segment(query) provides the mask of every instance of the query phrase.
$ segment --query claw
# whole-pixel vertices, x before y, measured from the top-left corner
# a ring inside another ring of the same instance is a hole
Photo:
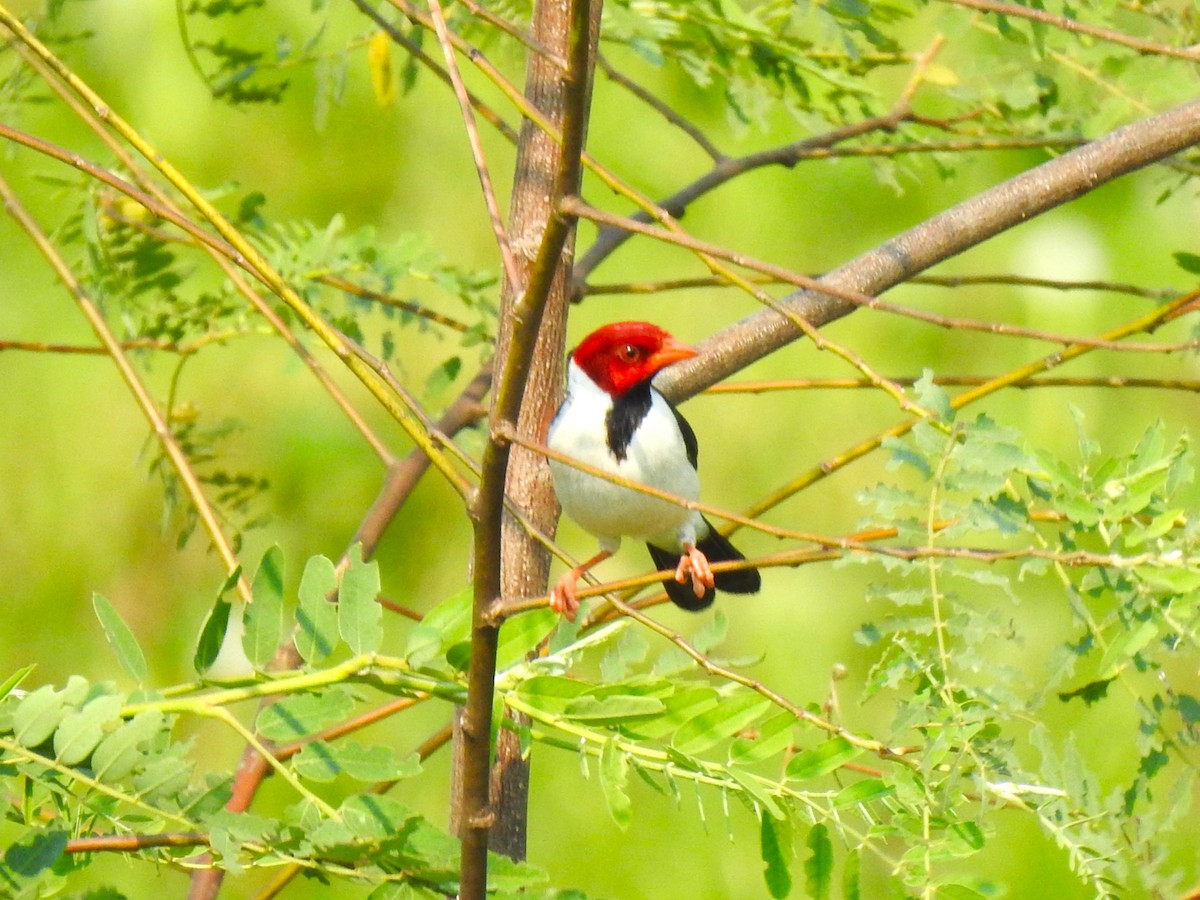
[[[575,593],[575,585],[580,573],[573,569],[562,576],[555,584],[550,594],[549,603],[550,608],[562,615],[570,622],[574,622],[579,608],[579,602]]]
[[[690,576],[694,593],[699,598],[703,597],[708,590],[714,587],[715,579],[705,554],[692,544],[684,544],[684,553],[681,557],[675,573],[675,578],[678,583],[685,584]]]
[[[595,565],[612,555],[611,551],[602,550],[599,554],[561,576],[550,592],[549,601],[550,608],[562,615],[569,621],[574,623],[580,604],[576,594],[576,585],[581,576]]]

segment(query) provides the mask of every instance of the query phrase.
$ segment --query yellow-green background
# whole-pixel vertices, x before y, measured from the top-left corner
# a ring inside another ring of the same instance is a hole
[[[112,677],[116,667],[91,610],[91,592],[107,595],[136,632],[158,685],[189,679],[194,639],[223,576],[199,534],[180,552],[163,526],[161,490],[147,475],[147,426],[106,358],[4,351],[0,359],[0,675],[36,662],[32,684]],[[70,21],[97,33],[64,51],[69,64],[197,185],[266,193],[268,217],[375,226],[381,243],[415,231],[459,265],[496,270],[497,264],[456,106],[446,90],[423,73],[416,91],[383,109],[372,95],[363,48],[351,52],[345,97],[318,130],[313,117],[314,76],[310,67],[295,67],[284,104],[234,110],[213,100],[186,62],[171,3],[97,0],[79,6]],[[381,466],[309,375],[272,337],[250,337],[208,351],[185,369],[181,394],[211,420],[232,415],[245,426],[228,445],[235,466],[269,476],[269,527],[248,533],[242,558],[250,568],[272,542],[284,547],[293,586],[308,555],[341,553],[381,483]],[[613,897],[743,898],[763,896],[755,819],[738,803],[712,794],[672,801],[633,781],[634,823],[626,833],[612,825],[596,779],[583,780],[575,757],[541,749],[534,756],[529,853],[558,883]],[[867,161],[849,160],[754,172],[694,206],[685,219],[691,233],[805,272],[826,270],[1044,157],[1031,153],[973,155],[948,182],[919,162],[901,177],[901,192],[879,183]],[[1169,178],[1161,170],[1119,181],[941,266],[942,274],[990,272],[1135,281],[1153,287],[1187,287],[1170,253],[1196,250],[1197,205],[1189,187],[1156,204]],[[762,595],[721,601],[730,623],[729,655],[762,657],[752,674],[799,703],[825,699],[834,663],[850,668],[838,691],[847,723],[866,732],[886,729],[886,704],[856,699],[873,654],[851,640],[855,627],[887,612],[863,601],[866,572],[822,565],[767,572]],[[701,438],[705,500],[734,510],[898,419],[894,403],[879,392],[832,392],[698,398],[685,409]],[[1092,437],[1121,453],[1158,417],[1175,433],[1189,424],[1197,400],[1186,393],[1040,390],[1005,394],[986,404],[991,415],[1024,431],[1033,442],[1070,455],[1075,439],[1067,405],[1080,406]],[[451,491],[430,475],[415,493],[378,549],[386,594],[421,611],[460,588],[467,578],[469,530]],[[826,332],[890,375],[993,373],[1053,349],[1025,340],[987,340],[860,312]],[[705,158],[620,89],[602,80],[597,87],[589,145],[598,158],[652,196],[664,196],[706,168]],[[1092,335],[1147,308],[1147,301],[1114,295],[986,287],[953,290],[911,285],[888,299],[951,314]],[[0,219],[0,339],[88,343],[87,326],[21,232],[8,217]],[[597,297],[572,310],[571,339],[610,319],[648,317],[695,341],[756,308],[751,298],[715,289],[647,297]],[[970,870],[1008,882],[1011,897],[1083,897],[1060,853],[1029,819],[1013,811]],[[854,495],[888,475],[878,454],[803,493],[766,518],[785,527],[849,534],[865,512]],[[1112,699],[1093,707],[1052,710],[1064,729],[1072,729],[1110,786],[1123,784],[1136,766],[1131,705]],[[658,88],[734,155],[805,136],[787,116],[731,136],[721,104],[669,71]],[[1036,683],[1055,644],[1072,635],[1062,591],[1034,583],[1021,586],[1029,601],[1013,611],[1027,638],[1009,654]],[[38,176],[73,174],[21,148],[5,147],[0,168],[47,229],[59,223],[72,198]],[[635,240],[599,269],[597,281],[701,274],[684,254]],[[99,861],[85,883],[108,882],[135,897],[185,893],[184,875],[112,859]],[[56,101],[24,111],[19,127],[105,162],[93,139]],[[846,365],[800,341],[754,366],[744,377],[854,375]],[[1191,356],[1141,358],[1097,352],[1069,368],[1069,374],[1148,372],[1185,378],[1195,374]],[[399,796],[440,823],[445,820],[447,761],[443,752]],[[399,351],[399,377],[416,386],[453,341],[408,331]],[[440,708],[406,716],[383,731],[401,750],[414,746],[445,719]],[[284,2],[255,17],[255,27],[306,36],[309,4]],[[232,767],[238,745],[208,730],[196,751],[202,768]],[[507,198],[513,154],[490,133],[484,140],[502,198]],[[368,33],[368,24],[347,5],[331,18],[330,45]],[[409,445],[352,383],[338,376],[398,452]],[[360,896],[362,890],[296,883],[285,896]],[[172,362],[149,357],[143,368],[161,399]],[[640,572],[646,561],[629,546],[603,573]],[[559,531],[570,551],[590,554],[592,540],[569,524]],[[229,880],[225,896],[250,897],[263,879],[254,875]],[[777,549],[771,538],[744,533],[738,542],[752,555]],[[419,284],[408,289],[452,314],[468,315]],[[868,866],[863,896],[881,896],[881,873]],[[662,617],[688,632],[699,620],[665,609]],[[1196,691],[1195,673],[1175,672],[1175,688]],[[608,192],[589,182],[589,199],[607,205]],[[514,72],[513,58],[497,46],[496,60]]]

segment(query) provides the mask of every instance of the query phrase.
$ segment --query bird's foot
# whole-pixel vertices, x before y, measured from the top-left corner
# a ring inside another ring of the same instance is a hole
[[[563,616],[570,622],[574,622],[580,605],[575,593],[576,583],[580,573],[573,569],[561,576],[550,592],[549,603],[550,608]]]
[[[686,543],[674,576],[676,581],[685,585],[690,577],[694,593],[699,598],[703,597],[709,589],[713,588],[715,584],[715,578],[705,554],[693,545]]]

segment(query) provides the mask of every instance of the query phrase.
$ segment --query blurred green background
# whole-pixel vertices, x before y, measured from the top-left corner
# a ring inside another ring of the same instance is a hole
[[[71,10],[72,27],[96,32],[62,51],[69,65],[196,184],[233,195],[262,190],[268,217],[375,227],[382,244],[416,233],[463,268],[498,269],[458,111],[443,86],[422,73],[415,89],[385,109],[372,93],[362,39],[372,29],[348,4],[333,4],[323,48],[351,43],[343,98],[318,121],[321,66],[294,66],[283,103],[236,109],[215,101],[188,63],[172,4],[142,0],[94,0]],[[146,471],[152,452],[147,427],[106,357],[0,351],[0,675],[36,662],[33,683],[62,682],[73,672],[101,680],[115,667],[91,608],[92,591],[108,596],[138,635],[158,685],[190,679],[194,639],[223,579],[200,534],[179,551],[158,484]],[[272,542],[284,547],[293,587],[308,555],[340,555],[382,482],[382,466],[307,373],[273,337],[243,338],[204,353],[185,367],[179,394],[211,422],[231,418],[239,426],[223,446],[233,467],[267,476],[271,486],[256,508],[271,524],[247,533],[242,557],[251,568]],[[534,760],[529,852],[557,883],[624,898],[735,898],[763,896],[756,823],[748,811],[715,795],[671,800],[634,781],[634,825],[625,833],[613,826],[596,780],[583,780],[575,757],[539,749]],[[930,165],[915,161],[900,173],[899,190],[881,183],[870,161],[848,159],[752,173],[698,203],[685,218],[690,233],[805,272],[828,270],[938,211],[1044,159],[1029,152],[973,155],[944,180]],[[1170,258],[1175,250],[1196,251],[1197,205],[1190,187],[1156,201],[1172,177],[1158,169],[1121,180],[941,266],[938,274],[1003,272],[1060,278],[1109,279],[1184,290],[1189,278]],[[761,597],[726,599],[730,657],[761,657],[752,674],[800,703],[825,700],[835,663],[850,671],[837,688],[845,716],[864,732],[886,728],[887,706],[856,699],[874,655],[851,635],[874,612],[864,599],[867,571],[821,565],[769,571]],[[810,391],[800,394],[700,397],[685,408],[704,445],[705,500],[734,510],[898,420],[893,402],[877,391]],[[1082,409],[1089,433],[1113,453],[1126,451],[1155,418],[1173,435],[1191,423],[1196,399],[1184,393],[1046,389],[1003,393],[982,408],[1043,446],[1069,456],[1076,442],[1068,405]],[[461,588],[468,577],[469,529],[453,493],[432,475],[423,482],[379,547],[385,595],[421,611]],[[996,373],[1053,349],[1030,341],[985,339],[861,312],[829,327],[828,334],[887,375]],[[989,286],[954,289],[915,285],[896,290],[888,299],[944,313],[1092,335],[1149,307],[1147,302],[1109,294]],[[663,197],[706,169],[706,159],[620,88],[600,80],[588,144],[596,155],[651,196]],[[23,234],[0,217],[0,340],[92,343],[84,321]],[[572,341],[610,319],[650,318],[693,341],[755,310],[753,301],[733,291],[701,290],[653,296],[598,296],[571,310]],[[971,867],[1008,883],[1012,897],[1082,897],[1063,856],[1030,820],[1015,814]],[[864,514],[855,494],[890,475],[878,453],[806,491],[764,517],[786,527],[833,534],[851,533]],[[735,155],[803,137],[790,116],[772,115],[764,128],[730,129],[722,108],[675,71],[641,67],[659,91]],[[1026,640],[1007,655],[1036,682],[1054,646],[1071,633],[1061,590],[1034,582],[1022,586],[1030,601],[1013,611]],[[1128,704],[1110,700],[1087,712],[1065,705],[1058,714],[1083,747],[1104,745],[1091,761],[1119,784],[1138,757],[1132,746],[1112,739],[1137,724]],[[74,176],[49,160],[8,145],[0,169],[45,228],[54,228],[74,203],[70,190],[44,180]],[[636,240],[598,269],[597,282],[702,274],[683,253]],[[56,100],[22,110],[16,126],[105,162],[96,142]],[[846,364],[799,341],[749,369],[745,378],[853,376]],[[1195,358],[1092,353],[1065,372],[1195,377]],[[87,876],[138,896],[185,893],[185,875],[108,859]],[[308,3],[272,3],[242,24],[266,46],[281,32],[301,44],[316,27]],[[451,345],[445,336],[409,329],[399,354],[398,377],[417,386]],[[429,760],[426,777],[406,784],[403,801],[444,822],[449,763],[445,752]],[[446,719],[441,706],[384,726],[401,749],[414,746]],[[196,749],[203,765],[232,766],[240,748],[214,730]],[[512,149],[485,133],[493,176],[504,199],[511,179]],[[348,378],[338,377],[398,453],[410,446]],[[161,398],[167,391],[172,361],[143,356],[147,379]],[[609,577],[643,571],[642,553],[631,547],[602,570]],[[296,883],[284,896],[357,896],[364,892]],[[567,522],[559,536],[576,555],[590,554],[593,541]],[[224,897],[253,897],[263,878],[230,878]],[[764,534],[743,534],[738,543],[751,555],[778,549]],[[428,286],[406,285],[413,297],[461,314]],[[661,617],[688,634],[700,621],[664,608]],[[865,872],[864,897],[879,896],[881,872]],[[488,50],[511,72],[518,61],[499,45]],[[1197,689],[1196,673],[1180,671],[1177,687]],[[589,182],[588,199],[606,205],[607,192]],[[1158,337],[1187,337],[1182,324]]]

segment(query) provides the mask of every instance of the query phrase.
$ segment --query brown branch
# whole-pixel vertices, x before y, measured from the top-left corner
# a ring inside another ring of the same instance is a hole
[[[716,164],[729,158],[713,144],[702,130],[649,91],[614,67],[601,54],[598,58],[598,65],[608,79],[619,85],[656,111],[670,124],[677,128],[693,140]]]
[[[1167,300],[1177,295],[1179,290],[1147,288],[1127,283],[1098,280],[1072,280],[1044,278],[1012,274],[998,273],[958,276],[918,275],[908,279],[907,283],[950,288],[985,285],[1001,285],[1042,288],[1067,292],[1081,290],[1125,294],[1155,300]],[[584,296],[612,294],[650,294],[676,290],[725,287],[731,286],[727,280],[716,276],[705,276],[633,282],[598,284],[588,284],[582,287]],[[756,284],[786,283],[781,278],[758,274],[747,279]],[[821,275],[807,275],[817,281]]]
[[[418,447],[406,457],[388,468],[383,486],[358,528],[351,543],[362,543],[364,559],[372,557],[383,534],[431,464],[428,455]],[[487,415],[483,400],[492,383],[492,364],[488,361],[436,422],[436,432],[451,438],[463,429],[479,421]]]
[[[1122,376],[1054,376],[1024,378],[1009,383],[1007,387],[1022,389],[1051,387],[1094,388],[1131,388],[1173,390],[1200,392],[1200,380],[1145,378]],[[864,389],[876,386],[867,378],[810,378],[731,382],[707,387],[702,394],[748,394],[795,390],[820,389]],[[933,376],[932,383],[943,386],[982,386],[994,380],[994,376]],[[913,376],[890,377],[893,383],[909,387],[921,379]]]
[[[1100,27],[1035,8],[992,0],[941,0],[949,4],[1007,17],[1022,18],[1048,25],[1059,30],[1086,35],[1133,49],[1140,53],[1167,56],[1200,63],[1200,49],[1193,47],[1176,47],[1140,38],[1121,32]]]
[[[1055,207],[1083,195],[1120,176],[1159,161],[1200,141],[1200,100],[1194,100],[1157,115],[1122,127],[1096,140],[1016,176],[916,226],[821,278],[822,290],[830,287],[877,295],[940,262]],[[732,325],[700,344],[700,357],[671,366],[656,383],[671,400],[680,402],[796,339],[800,332],[787,318],[772,310],[761,310]],[[856,310],[855,304],[814,291],[797,291],[784,300],[782,306],[818,327]]]
[[[471,108],[470,97],[458,67],[444,16],[439,0],[427,0],[438,41],[442,48],[447,70],[455,96],[459,104],[465,131],[468,139],[493,233],[499,253],[503,269],[509,282],[516,283],[518,277],[507,233],[499,208],[476,123]]]
[[[488,836],[498,814],[490,795],[491,725],[499,628],[487,618],[488,609],[503,593],[503,514],[510,469],[511,444],[496,432],[501,423],[529,428],[529,411],[547,403],[553,392],[530,390],[526,397],[535,355],[540,349],[540,377],[549,383],[557,380],[557,363],[561,360],[565,311],[565,278],[571,255],[573,224],[557,212],[558,199],[578,190],[589,100],[594,41],[598,32],[599,4],[584,0],[563,4],[543,0],[534,5],[533,39],[556,51],[563,46],[570,70],[566,75],[537,54],[529,55],[526,90],[532,105],[560,127],[561,143],[557,145],[536,127],[526,125],[519,148],[516,181],[512,232],[516,245],[541,230],[540,245],[523,283],[508,283],[502,302],[502,328],[497,354],[499,376],[494,393],[490,419],[493,431],[483,453],[479,486],[470,510],[474,526],[474,591],[467,699],[458,735],[461,764],[454,803],[462,843],[459,896],[465,900],[481,900],[486,893]],[[538,335],[549,305],[555,305],[546,335]],[[553,172],[552,184],[537,184],[537,172]],[[545,165],[539,168],[530,162],[534,152]]]
[[[429,309],[417,303],[400,299],[391,295],[363,287],[336,275],[323,274],[316,276],[313,280],[363,299],[371,300],[382,304],[400,309],[439,325],[464,334],[471,330],[471,326],[461,321]]]
[[[676,219],[682,217],[693,202],[737,177],[760,168],[778,165],[790,168],[814,149],[824,148],[876,130],[894,130],[907,112],[907,110],[867,119],[820,135],[783,146],[735,158],[723,158],[708,172],[660,202],[657,206]],[[607,226],[599,229],[595,240],[576,265],[573,274],[573,297],[581,294],[583,284],[598,265],[629,239],[630,234],[626,229]],[[643,209],[629,218],[637,222],[649,223],[655,218]]]
[[[769,276],[773,279],[842,300],[857,307],[864,307],[905,317],[946,329],[984,332],[1009,337],[1020,337],[1065,345],[1084,344],[1108,350],[1153,353],[1179,352],[1200,346],[1200,339],[1168,344],[1151,344],[1111,341],[1063,334],[997,322],[987,322],[939,315],[915,308],[890,303],[866,294],[827,283],[820,279],[792,272],[749,256],[698,239],[678,231],[670,231],[625,217],[603,212],[587,205],[577,197],[567,197],[561,207],[573,215],[638,234],[686,248],[707,256],[726,260]],[[828,341],[800,316],[795,325],[803,330],[819,349],[827,349]],[[865,371],[865,363],[855,362],[857,367]]]
[[[170,833],[121,835],[97,835],[71,839],[67,843],[65,853],[116,852],[133,852],[141,850],[168,847],[182,847],[205,846],[209,845],[209,834],[201,832],[176,832]]]

